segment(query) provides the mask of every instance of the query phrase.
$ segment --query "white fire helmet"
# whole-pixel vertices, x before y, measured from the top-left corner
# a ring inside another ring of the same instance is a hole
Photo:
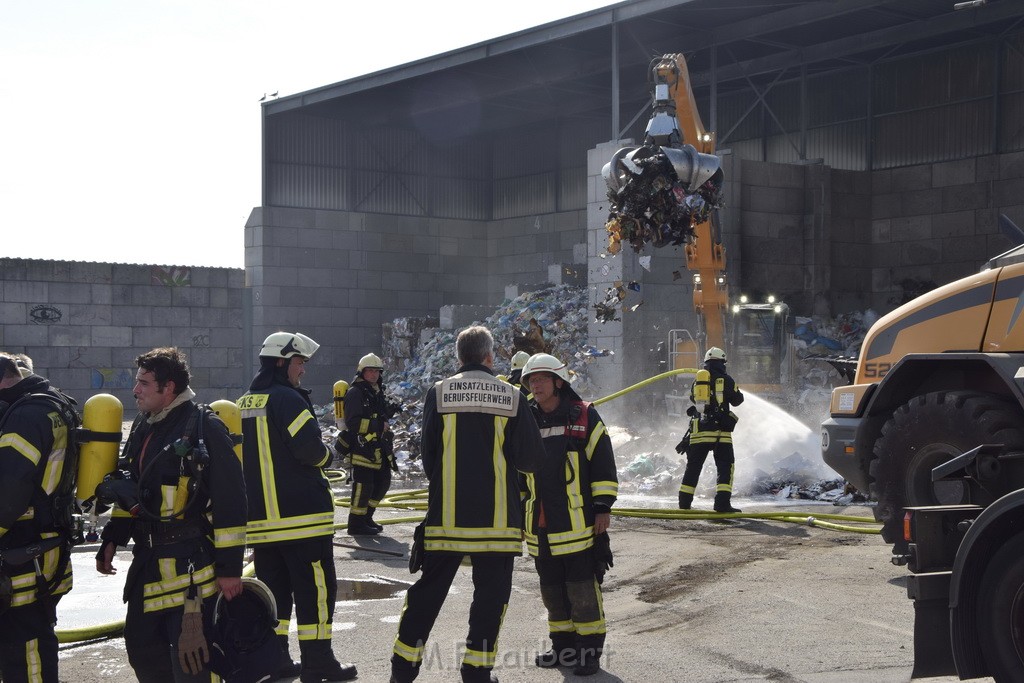
[[[521,377],[523,382],[526,382],[529,375],[536,372],[549,372],[569,383],[572,381],[567,365],[552,355],[544,353],[540,353],[532,355],[526,362]]]
[[[266,338],[258,356],[272,358],[283,358],[287,359],[297,355],[310,359],[320,346],[314,340],[300,333],[282,332],[274,332]]]
[[[374,353],[365,354],[358,362],[357,367],[357,372],[361,373],[365,369],[369,368],[374,369],[383,370],[384,365],[382,359]]]
[[[712,360],[719,360],[726,363],[726,355],[724,351],[720,348],[716,347],[712,347],[707,350],[704,359],[705,362]]]
[[[530,354],[524,351],[520,350],[513,355],[511,359],[511,370],[522,369],[530,357]]]

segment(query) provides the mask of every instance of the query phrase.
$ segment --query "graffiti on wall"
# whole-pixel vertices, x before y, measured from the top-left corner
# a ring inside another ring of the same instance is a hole
[[[162,285],[180,287],[191,286],[191,268],[187,267],[171,266],[167,267],[161,266],[151,266],[151,277],[153,285]]]
[[[205,348],[210,346],[210,335],[206,334],[198,334],[193,336],[192,341],[192,346]]]
[[[135,382],[135,377],[132,371],[127,369],[103,368],[96,368],[92,370],[91,379],[91,389],[133,389]]]
[[[32,322],[36,324],[54,324],[59,322],[63,319],[63,314],[62,310],[54,306],[43,304],[32,307],[29,311],[29,317]]]

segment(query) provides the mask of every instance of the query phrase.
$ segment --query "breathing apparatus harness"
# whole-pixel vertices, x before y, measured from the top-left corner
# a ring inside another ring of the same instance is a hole
[[[3,571],[4,564],[17,566],[32,561],[35,576],[37,601],[49,601],[53,592],[61,582],[70,559],[70,548],[84,541],[82,528],[76,519],[75,484],[79,452],[81,419],[74,407],[75,400],[54,387],[48,392],[25,393],[12,403],[0,402],[0,434],[4,433],[8,421],[15,409],[33,401],[45,402],[56,411],[67,429],[67,441],[61,475],[53,494],[49,496],[48,514],[33,515],[34,535],[38,540],[26,546],[0,549],[0,613],[9,606],[14,593],[10,576]],[[47,581],[38,558],[55,547],[60,547],[57,565],[51,579]],[[58,535],[42,539],[44,521],[47,517]]]
[[[150,547],[200,537],[206,530],[207,522],[204,516],[193,521],[184,519],[200,498],[196,493],[204,484],[204,475],[210,460],[204,437],[204,419],[213,412],[206,404],[194,404],[194,409],[188,417],[181,437],[146,458],[138,477],[122,463],[122,467],[107,475],[96,491],[97,497],[107,504],[115,502],[130,514],[149,542]],[[170,454],[178,458],[178,477],[188,477],[186,502],[180,510],[164,515],[152,512],[145,505],[153,494],[146,484],[158,463]],[[133,423],[129,437],[130,443],[146,417],[140,414]],[[167,524],[176,525],[169,529],[160,527]]]

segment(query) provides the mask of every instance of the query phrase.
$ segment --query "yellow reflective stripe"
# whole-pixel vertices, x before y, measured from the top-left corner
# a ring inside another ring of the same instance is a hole
[[[365,434],[369,431],[370,420],[365,418],[360,420],[358,431],[359,434]]]
[[[174,591],[180,591],[188,587],[190,580],[189,573],[177,574],[177,560],[173,558],[159,558],[158,563],[161,578],[157,581],[145,584],[143,590],[144,597],[158,595]],[[197,585],[213,581],[215,577],[214,566],[210,564],[193,572],[192,579]]]
[[[330,638],[330,621],[331,617],[327,600],[327,592],[325,576],[321,561],[319,560],[313,563],[312,569],[316,591],[316,598],[318,626],[316,635],[318,639]],[[326,633],[324,633],[324,627],[326,627]]]
[[[2,536],[8,532],[9,530],[8,528],[0,526],[0,536]]]
[[[724,390],[725,384],[725,380],[722,376],[716,379],[715,388],[715,394],[718,406],[721,406],[725,404]]]
[[[293,438],[305,423],[313,419],[312,415],[308,409],[303,409],[287,428],[287,430]]]
[[[605,427],[603,423],[599,421],[594,428],[585,450],[588,461],[590,461],[597,446],[599,440],[605,433]]]
[[[259,533],[247,533],[245,541],[249,544],[256,544],[295,540],[301,540],[323,536],[334,535],[333,525],[326,527],[312,527],[300,530],[294,529],[289,529],[270,531]]]
[[[442,512],[441,518],[443,527],[455,527],[456,464],[456,413],[443,414],[443,421],[442,432],[443,436],[442,451]]]
[[[508,507],[506,481],[507,473],[507,464],[503,451],[505,427],[508,418],[494,416],[494,434],[492,454],[494,473],[494,506],[493,527],[498,528],[506,528],[508,524]]]
[[[423,658],[424,650],[423,646],[417,647],[409,646],[404,643],[396,636],[393,648],[393,654],[413,664],[418,664]]]
[[[446,539],[426,539],[424,543],[424,549],[433,552],[459,552],[463,553],[486,552],[514,553],[519,555],[522,551],[522,545],[520,540],[510,541],[458,541]]]
[[[592,622],[580,623],[575,623],[576,631],[579,635],[587,635],[602,634],[606,632],[606,624],[604,619]]]
[[[161,501],[160,508],[160,516],[168,516],[174,514],[174,503],[177,486],[161,485],[160,488]]]
[[[215,548],[227,548],[245,545],[246,535],[246,526],[238,526],[236,527],[214,529],[214,544]]]
[[[270,444],[269,426],[266,416],[256,418],[256,426],[258,455],[265,508],[268,518],[275,519],[280,517],[279,503],[277,499],[274,469]]]
[[[591,484],[591,493],[593,497],[604,496],[617,496],[618,486],[618,481],[593,481]]]
[[[572,620],[554,621],[548,620],[549,632],[562,633],[566,633],[575,632],[575,628]]]
[[[63,470],[66,448],[66,430],[55,430],[54,435],[54,447],[47,459],[41,484],[44,491],[49,495],[55,492],[60,480]]]
[[[483,651],[467,648],[464,655],[463,662],[463,666],[482,667],[488,667],[493,668],[496,658],[496,652],[492,651]]]
[[[34,638],[26,643],[25,650],[26,671],[28,683],[42,683],[43,679],[42,670],[42,662],[38,647],[39,643],[38,638]],[[13,675],[14,672],[8,672]]]
[[[167,609],[183,607],[186,591],[180,589],[180,591],[159,597],[145,599],[143,604],[144,606],[144,613],[159,611]],[[200,597],[204,599],[215,595],[218,589],[216,584],[211,580],[210,581],[197,586]]]
[[[16,433],[5,433],[0,438],[0,448],[9,447],[27,458],[33,465],[37,465],[41,456],[40,451],[28,441]]]
[[[34,507],[30,506],[18,519],[17,521],[27,520],[34,519]]]
[[[281,518],[249,521],[246,528],[250,532],[254,530],[258,531],[278,529],[283,528],[295,528],[305,526],[320,524],[329,524],[333,526],[334,515],[333,510],[306,515]]]
[[[111,518],[131,518],[130,512],[124,510],[119,507],[115,506],[111,512]]]
[[[695,493],[695,487],[686,485],[681,483],[679,490],[680,493],[689,494],[691,495]]]
[[[275,628],[275,634],[278,635],[288,636],[289,630],[289,620],[279,619]]]

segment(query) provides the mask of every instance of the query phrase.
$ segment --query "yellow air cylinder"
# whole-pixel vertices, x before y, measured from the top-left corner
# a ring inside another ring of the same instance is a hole
[[[700,411],[705,407],[710,400],[711,388],[710,378],[711,380],[710,372],[705,369],[701,369],[696,374],[693,389],[694,402]]]
[[[85,403],[83,409],[83,428],[94,435],[85,437],[80,449],[76,487],[76,498],[80,501],[91,501],[95,496],[95,489],[104,476],[115,470],[122,431],[123,407],[120,401],[112,395],[103,393],[92,396]]]
[[[344,398],[349,387],[349,383],[343,380],[338,380],[333,386],[334,410],[337,428],[344,428]]]
[[[234,451],[240,462],[242,461],[242,430],[241,411],[235,403],[224,399],[220,399],[210,404],[210,407],[226,425],[234,443]]]

